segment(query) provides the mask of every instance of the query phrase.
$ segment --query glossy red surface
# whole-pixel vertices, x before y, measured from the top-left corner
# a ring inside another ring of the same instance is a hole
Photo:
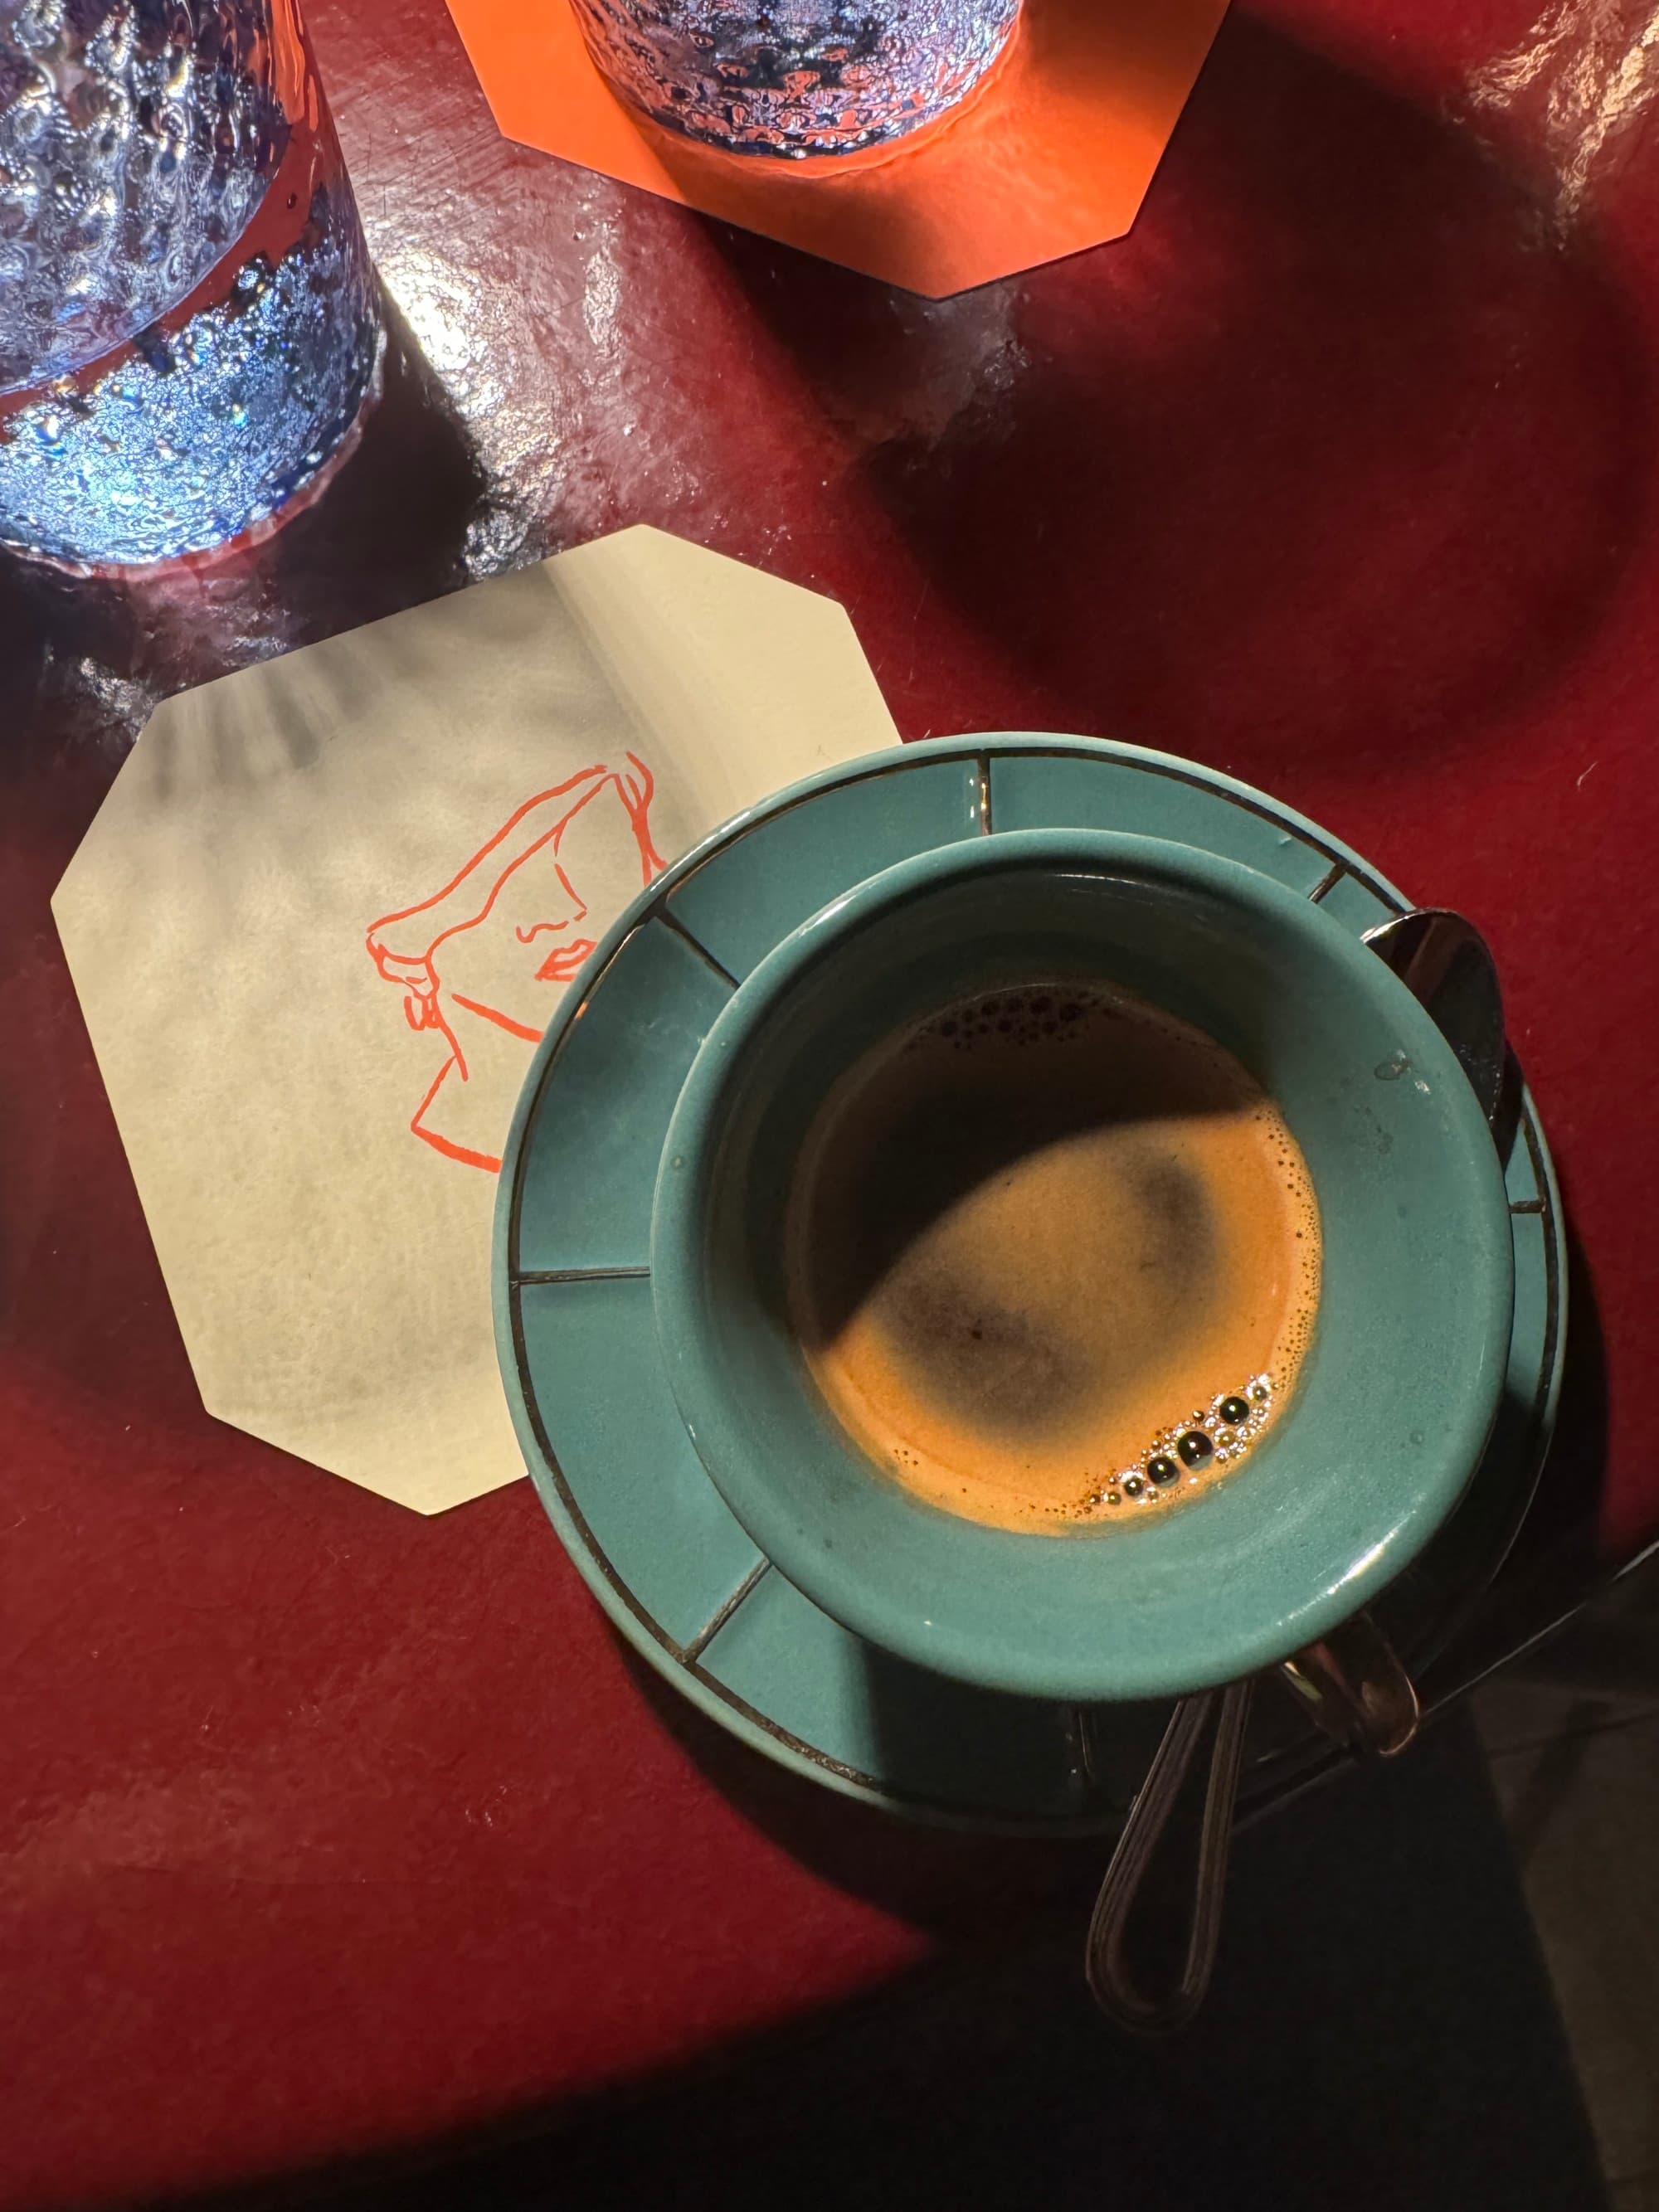
[[[1645,1432],[1659,1323],[1653,1292],[1655,793],[1649,736],[1659,690],[1659,559],[1651,388],[1659,343],[1659,172],[1642,131],[1659,67],[1635,0],[1298,0],[1231,18],[1128,241],[942,304],[921,303],[501,141],[438,0],[316,1],[312,24],[373,245],[410,337],[359,453],[319,507],[222,574],[128,593],[12,568],[0,576],[0,964],[9,1019],[0,1079],[0,1646],[8,1689],[0,1873],[0,2202],[35,2205],[185,2187],[479,2122],[624,2075],[891,1972],[948,1930],[999,1924],[1030,1869],[1001,1867],[996,1911],[962,1851],[829,1817],[731,1769],[631,1672],[521,1486],[427,1523],[216,1425],[200,1411],[50,923],[46,897],[147,709],[162,693],[630,520],[650,520],[843,598],[908,733],[1002,726],[1109,732],[1190,753],[1268,786],[1359,847],[1413,895],[1466,908],[1498,949],[1516,1038],[1557,1148],[1607,1340],[1609,1456],[1599,1504],[1587,1451],[1565,1462],[1510,1640],[1577,1594],[1552,1568],[1594,1521],[1603,1559],[1625,1558],[1659,1527],[1659,1467]]]

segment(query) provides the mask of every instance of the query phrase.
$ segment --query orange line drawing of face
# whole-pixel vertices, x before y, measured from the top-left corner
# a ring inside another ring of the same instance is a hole
[[[524,1073],[526,1046],[538,1042],[552,1009],[548,989],[567,984],[597,946],[589,928],[590,899],[614,888],[621,854],[628,877],[637,862],[640,884],[649,883],[665,866],[653,842],[648,815],[655,782],[645,763],[630,751],[621,768],[596,764],[525,801],[440,891],[370,924],[365,946],[380,975],[403,990],[404,1017],[412,1030],[437,1032],[447,1055],[409,1123],[412,1133],[447,1158],[494,1172],[501,1159],[479,1131],[487,1121],[495,1138]]]

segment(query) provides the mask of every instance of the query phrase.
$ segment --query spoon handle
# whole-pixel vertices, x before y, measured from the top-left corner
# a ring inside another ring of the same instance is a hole
[[[1144,1782],[1128,1809],[1094,1908],[1087,1940],[1085,1967],[1089,1985],[1103,2011],[1126,2027],[1146,2036],[1171,2033],[1192,2017],[1202,1998],[1212,1970],[1220,1923],[1231,1827],[1251,1693],[1256,1676],[1184,1698],[1175,1707]],[[1398,1754],[1417,1734],[1420,1715],[1415,1687],[1388,1639],[1368,1615],[1360,1613],[1273,1670],[1322,1729],[1352,1748],[1387,1757]],[[1212,1719],[1214,1732],[1194,1868],[1184,1881],[1190,1901],[1184,1957],[1172,1987],[1150,1993],[1139,1984],[1126,1960],[1126,1933],[1148,1868],[1164,1838],[1188,1773]]]
[[[1185,1698],[1176,1706],[1139,1791],[1130,1807],[1093,1910],[1086,1943],[1085,1970],[1090,1988],[1103,2012],[1132,2031],[1146,2036],[1171,2033],[1195,2014],[1209,1983],[1217,1952],[1235,1803],[1254,1680],[1248,1679]],[[1176,1979],[1167,1990],[1149,1991],[1136,1979],[1126,1956],[1126,1939],[1133,1908],[1196,1752],[1212,1719],[1214,1735],[1200,1828],[1184,1950]]]

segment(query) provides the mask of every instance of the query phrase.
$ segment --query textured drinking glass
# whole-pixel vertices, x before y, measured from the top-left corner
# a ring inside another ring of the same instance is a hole
[[[372,274],[349,185],[294,0],[0,0],[0,543],[84,570],[165,561],[261,531],[347,450],[378,383],[380,331]]]
[[[1021,0],[869,0],[849,7],[826,0],[571,0],[596,63],[617,94],[658,124],[729,152],[797,158],[853,152],[894,140],[944,116],[981,81],[1002,53],[1017,22]]]

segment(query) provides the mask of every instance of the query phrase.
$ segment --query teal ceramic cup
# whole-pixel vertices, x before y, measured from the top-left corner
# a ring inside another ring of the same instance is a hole
[[[1240,1677],[1287,1657],[1359,1611],[1414,1557],[1449,1514],[1477,1464],[1498,1401],[1512,1300],[1511,1237],[1499,1164],[1484,1116],[1451,1050],[1418,1001],[1377,957],[1307,899],[1241,865],[1158,839],[1042,830],[963,841],[882,872],[800,926],[744,980],[706,1037],[677,1104],[654,1192],[651,1264],[655,1322],[679,1412],[708,1474],[763,1553],[815,1603],[870,1642],[942,1674],[1009,1692],[1089,1702],[1172,1697]],[[1321,1306],[1293,1398],[1243,1468],[1172,1510],[1054,1534],[1006,1532],[954,1516],[912,1495],[858,1448],[822,1398],[788,1321],[782,1223],[796,1160],[815,1110],[838,1075],[872,1044],[964,993],[1073,977],[1120,985],[1205,1030],[1242,1061],[1279,1105],[1316,1186],[1323,1237]]]

